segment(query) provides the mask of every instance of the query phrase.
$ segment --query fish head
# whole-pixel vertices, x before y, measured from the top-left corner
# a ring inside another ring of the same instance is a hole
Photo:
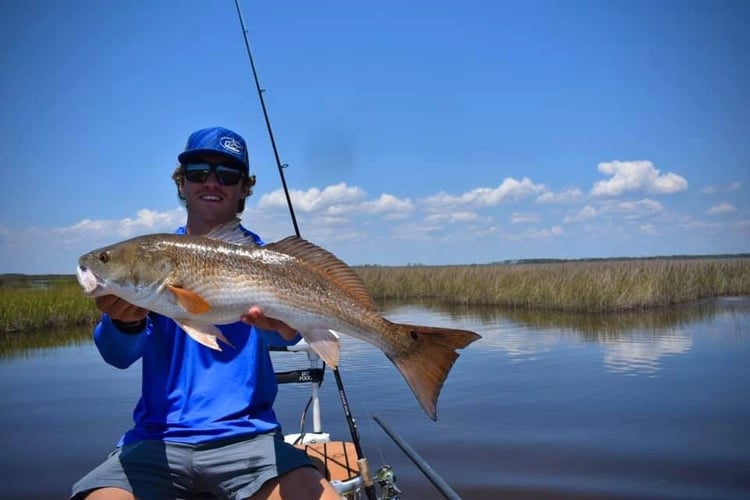
[[[163,289],[176,266],[172,256],[159,250],[157,241],[153,238],[140,237],[89,251],[78,259],[77,278],[86,296],[94,297],[111,294],[123,298],[136,305],[146,305],[152,297]]]

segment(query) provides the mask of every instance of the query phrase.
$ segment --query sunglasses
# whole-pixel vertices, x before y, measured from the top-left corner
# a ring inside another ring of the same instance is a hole
[[[195,164],[188,164],[184,165],[184,172],[185,178],[191,182],[198,183],[204,183],[212,172],[217,180],[222,185],[230,186],[238,184],[244,178],[244,173],[239,169],[221,164],[207,163],[199,163]]]

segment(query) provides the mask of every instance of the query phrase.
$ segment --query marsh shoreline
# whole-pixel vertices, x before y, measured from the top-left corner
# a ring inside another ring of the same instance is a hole
[[[648,310],[693,302],[708,298],[750,295],[750,256],[734,257],[699,257],[561,261],[431,266],[415,265],[398,267],[384,266],[358,266],[353,268],[360,276],[378,303],[397,301],[409,302],[429,300],[447,305],[486,306],[516,310],[569,312],[574,313],[603,313]],[[73,275],[32,275],[6,274],[0,277],[0,334],[95,324],[100,315],[92,300],[84,296]]]

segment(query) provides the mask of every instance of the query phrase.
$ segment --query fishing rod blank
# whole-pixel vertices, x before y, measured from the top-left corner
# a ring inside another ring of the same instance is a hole
[[[261,88],[248,38],[248,34],[239,4],[239,0],[234,0],[243,34],[245,44],[253,75],[257,93],[260,101],[267,129],[274,154],[280,178],[282,183],[295,233],[299,237],[301,236],[288,188],[283,170],[286,165],[282,165],[276,144],[263,96],[264,90]]]

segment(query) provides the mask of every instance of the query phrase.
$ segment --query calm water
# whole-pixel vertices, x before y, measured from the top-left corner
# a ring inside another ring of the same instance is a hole
[[[340,370],[372,469],[386,462],[393,466],[405,499],[438,498],[439,494],[370,418],[379,413],[463,498],[750,498],[750,298],[720,300],[654,314],[606,316],[570,316],[473,310],[450,311],[424,306],[402,306],[386,309],[386,317],[399,321],[473,329],[485,337],[462,352],[438,400],[438,422],[429,421],[394,367],[375,348],[345,336]],[[105,457],[130,421],[130,413],[139,391],[140,368],[119,371],[101,361],[86,332],[74,332],[74,343],[58,347],[30,347],[22,341],[0,350],[0,460],[1,498],[65,498],[72,483]],[[305,386],[282,386],[276,406],[286,432],[296,432],[309,389]],[[346,440],[348,434],[332,375],[327,377],[322,390],[325,430]],[[306,365],[304,354],[273,354],[279,369]]]

